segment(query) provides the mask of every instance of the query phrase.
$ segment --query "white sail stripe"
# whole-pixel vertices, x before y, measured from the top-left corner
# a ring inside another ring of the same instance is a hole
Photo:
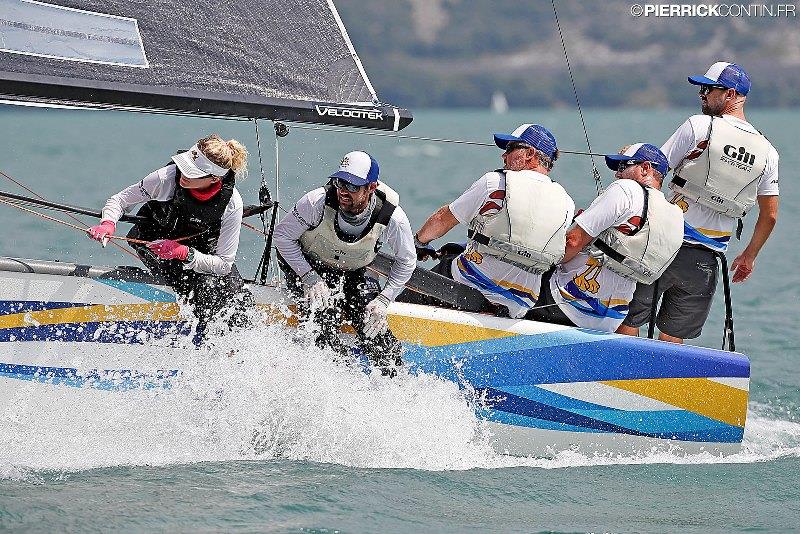
[[[750,380],[749,378],[733,377],[709,377],[708,380],[732,387],[741,390],[745,391],[749,391],[749,384]]]
[[[577,382],[571,383],[539,384],[540,388],[578,400],[618,409],[630,411],[652,411],[679,410],[681,409],[672,405],[615,387],[595,382]]]
[[[358,69],[361,74],[367,88],[372,95],[373,99],[377,101],[377,97],[376,92],[367,76],[360,59],[357,54],[344,25],[332,0],[327,0],[327,3],[339,27],[346,44]]]

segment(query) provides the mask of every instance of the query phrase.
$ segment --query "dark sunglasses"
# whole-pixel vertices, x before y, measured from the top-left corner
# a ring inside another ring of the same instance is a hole
[[[341,190],[343,189],[349,192],[354,193],[360,191],[364,186],[358,186],[339,178],[334,178],[332,181],[333,186],[337,189]]]
[[[719,89],[726,90],[727,88],[723,86],[717,85],[701,85],[699,90],[699,94],[701,95],[705,95],[709,94],[712,90],[717,89]]]
[[[617,168],[617,172],[622,172],[628,168],[632,166],[638,165],[646,162],[643,161],[629,160],[626,161],[619,161],[618,164]]]
[[[505,153],[509,153],[515,150],[520,149],[525,149],[532,148],[531,146],[525,143],[517,142],[509,142],[506,146]]]

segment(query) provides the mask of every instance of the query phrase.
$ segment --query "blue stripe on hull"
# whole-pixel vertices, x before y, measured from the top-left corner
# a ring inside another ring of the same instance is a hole
[[[8,315],[12,314],[42,311],[56,309],[61,309],[87,306],[87,304],[70,302],[36,301],[24,301],[14,300],[12,301],[0,301],[0,315]]]
[[[151,373],[143,373],[132,370],[93,370],[86,372],[80,372],[74,368],[24,365],[0,363],[0,377],[33,381],[72,387],[89,387],[94,389],[111,390],[150,389],[170,387],[168,380],[177,376],[180,372],[176,370],[158,370]]]
[[[112,323],[94,322],[31,326],[0,329],[0,342],[19,341],[51,341],[138,344],[145,344],[149,335],[151,339],[160,339],[170,335],[183,336],[191,335],[193,329],[186,323],[177,323],[173,321],[116,321]]]
[[[408,346],[403,358],[425,371],[435,373],[453,380],[463,379],[477,387],[488,385],[499,387],[536,384],[655,378],[737,377],[748,378],[750,374],[749,360],[742,355],[683,345],[678,345],[633,337],[579,330],[565,330],[556,332],[532,335],[519,335],[498,339],[438,347]]]
[[[599,432],[625,434],[638,436],[686,441],[739,443],[743,437],[743,429],[683,410],[641,411],[628,411],[612,409],[603,409],[573,412],[540,402],[490,388],[485,388],[477,391],[485,395],[489,419],[508,424],[535,428],[591,432]]]

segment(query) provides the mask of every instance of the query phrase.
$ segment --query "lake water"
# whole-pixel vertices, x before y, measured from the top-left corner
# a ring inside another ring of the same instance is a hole
[[[11,406],[0,410],[0,529],[81,530],[408,531],[789,531],[800,528],[800,382],[796,303],[800,300],[800,253],[792,240],[800,223],[800,196],[794,178],[800,159],[794,151],[800,110],[752,110],[747,117],[769,137],[781,155],[781,205],[778,226],[759,258],[752,279],[733,287],[737,348],[752,359],[750,407],[742,452],[731,457],[683,456],[662,452],[630,457],[588,457],[568,452],[547,460],[498,456],[487,447],[472,411],[453,386],[433,379],[379,380],[331,367],[322,354],[303,354],[273,329],[249,333],[236,340],[249,367],[211,368],[196,383],[145,403],[109,404],[98,396],[53,417],[37,417],[33,398],[29,420],[10,420]],[[238,186],[247,204],[256,202],[261,172],[254,123],[115,112],[4,108],[0,110],[0,170],[48,199],[99,209],[107,197],[165,163],[173,153],[211,132],[239,139],[250,148],[250,177]],[[498,148],[306,129],[290,125],[290,133],[278,143],[280,198],[287,206],[309,189],[322,184],[346,151],[367,149],[380,162],[382,178],[397,191],[415,229],[435,209],[453,199],[485,171],[502,166]],[[563,150],[586,150],[579,119],[573,110],[514,110],[503,116],[477,110],[419,110],[405,135],[491,142],[491,132],[508,132],[524,121],[550,126]],[[112,247],[103,249],[77,231],[0,205],[2,255],[112,265],[134,262]],[[595,152],[615,152],[620,146],[639,141],[660,145],[693,110],[633,110],[586,110],[590,138]],[[596,194],[588,156],[564,154],[552,174],[584,208]],[[275,193],[276,147],[270,121],[259,123],[263,174]],[[243,273],[251,277],[264,245],[259,235],[243,230],[238,262]],[[699,344],[718,348],[723,334],[721,292]],[[0,190],[25,193],[0,175]],[[596,159],[606,186],[613,175]],[[448,237],[462,241],[465,229],[456,227]],[[749,239],[755,215],[747,218],[744,236]],[[731,259],[747,242],[732,243]]]

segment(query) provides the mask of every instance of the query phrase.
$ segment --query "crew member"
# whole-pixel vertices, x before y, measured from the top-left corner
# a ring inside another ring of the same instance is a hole
[[[234,263],[238,247],[243,210],[243,203],[234,181],[246,171],[247,151],[237,140],[225,141],[215,134],[200,140],[189,150],[173,156],[171,162],[109,198],[103,209],[101,223],[88,229],[89,236],[105,244],[115,231],[117,221],[135,205],[145,203],[137,214],[148,219],[136,224],[129,233],[128,237],[151,242],[146,245],[140,244],[133,245],[140,258],[153,274],[161,278],[189,303],[194,304],[194,313],[199,318],[198,333],[203,334],[209,321],[216,316],[229,304],[235,304],[228,324],[245,325],[244,307],[252,303],[252,297],[246,289]]]
[[[429,217],[417,234],[415,243],[420,259],[437,255],[429,243],[445,234],[459,223],[469,227],[467,248],[460,254],[446,259],[433,270],[479,290],[497,309],[497,314],[520,318],[537,302],[542,274],[563,257],[565,250],[565,234],[573,217],[574,203],[562,186],[552,181],[549,175],[558,156],[556,139],[547,128],[534,124],[523,124],[510,134],[494,134],[495,144],[502,149],[503,168],[485,174],[453,202],[440,208]]]
[[[348,321],[356,331],[362,350],[384,374],[394,375],[401,362],[401,344],[388,328],[387,309],[408,282],[416,265],[412,231],[406,214],[399,206],[399,195],[379,179],[379,165],[373,157],[362,151],[354,151],[345,155],[338,170],[331,175],[328,185],[307,192],[275,228],[275,241],[281,267],[285,274],[288,287],[298,300],[298,310],[301,323],[312,321],[320,328],[315,342],[321,347],[330,347],[341,353],[347,352],[339,337],[339,329],[343,321]],[[365,277],[366,267],[372,262],[384,240],[391,247],[394,259],[385,287],[381,291],[374,279]]]
[[[619,154],[607,155],[605,159],[607,166],[614,171],[617,179],[582,212],[575,219],[575,224],[566,235],[566,254],[556,269],[545,274],[542,283],[542,294],[535,308],[528,313],[526,318],[612,332],[620,325],[625,316],[637,282],[649,283],[655,280],[673,260],[681,245],[683,233],[683,219],[681,209],[668,202],[660,190],[663,178],[669,170],[666,156],[655,145],[638,143],[624,148]]]
[[[752,237],[743,251],[730,264],[734,284],[746,280],[753,271],[756,257],[770,235],[777,221],[778,205],[778,153],[768,140],[744,118],[744,105],[752,83],[743,68],[733,63],[717,62],[710,67],[704,76],[689,76],[689,83],[698,85],[702,114],[693,116],[684,122],[661,148],[674,170],[670,186],[673,192],[672,202],[684,211],[684,243],[675,260],[659,279],[658,289],[661,305],[656,318],[660,339],[679,343],[698,337],[708,316],[717,281],[718,269],[715,253],[725,252],[735,227],[738,238],[741,232],[741,219],[754,205],[758,205],[758,216]],[[638,328],[650,319],[653,287],[641,284],[636,289],[629,314],[618,332],[638,336]]]

